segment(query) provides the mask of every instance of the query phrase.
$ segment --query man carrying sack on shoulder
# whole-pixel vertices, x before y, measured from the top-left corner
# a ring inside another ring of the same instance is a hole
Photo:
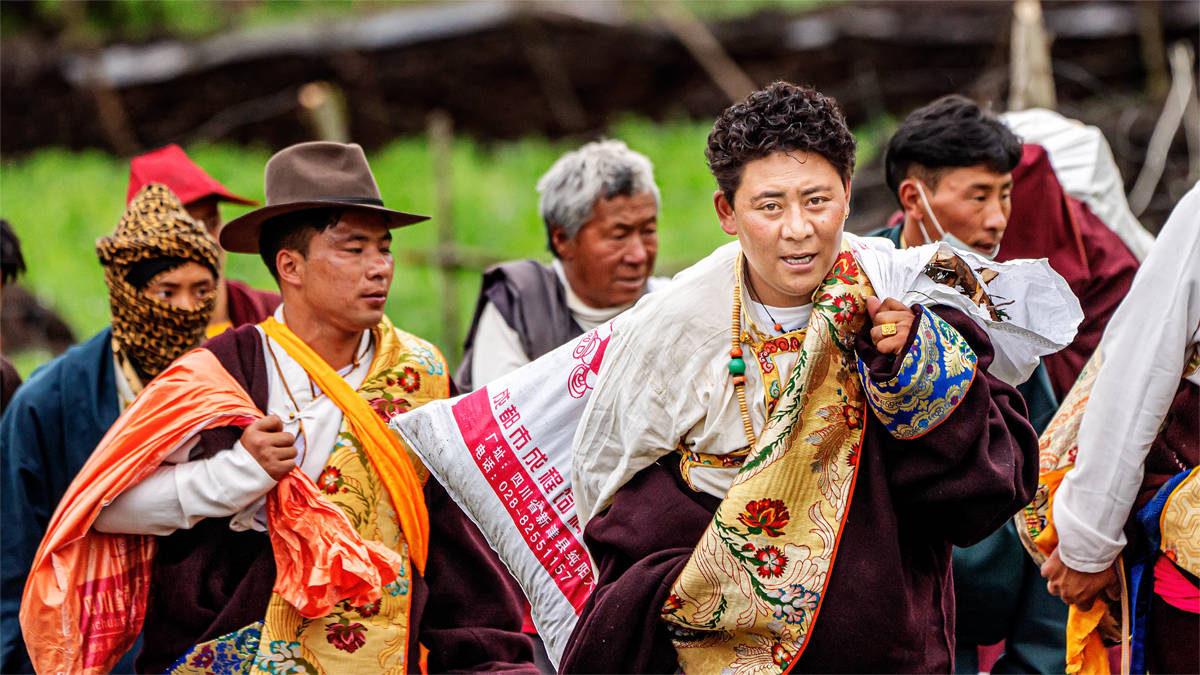
[[[283,305],[266,321],[228,331],[183,357],[152,383],[106,436],[63,500],[35,561],[22,609],[22,624],[34,663],[41,671],[106,672],[144,623],[145,646],[136,663],[140,671],[190,672],[295,669],[317,672],[384,672],[533,670],[529,640],[520,634],[521,606],[511,581],[475,528],[379,417],[448,396],[452,388],[443,356],[429,343],[394,327],[383,313],[393,274],[392,230],[427,218],[385,208],[359,145],[319,142],[294,145],[276,154],[266,165],[266,206],[228,223],[220,234],[226,251],[260,254],[282,290]]]

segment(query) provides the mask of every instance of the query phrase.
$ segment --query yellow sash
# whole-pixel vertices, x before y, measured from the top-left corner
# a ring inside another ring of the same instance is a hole
[[[286,326],[270,317],[260,324],[266,334],[280,344],[288,354],[302,366],[320,389],[328,395],[343,412],[353,433],[363,443],[363,448],[386,488],[401,525],[414,567],[423,574],[428,555],[429,537],[428,513],[424,500],[422,483],[399,438],[389,429],[366,401],[318,355]],[[384,317],[387,329],[391,328],[390,322]]]
[[[814,295],[813,311],[798,360],[767,423],[672,590],[661,614],[670,626],[682,669],[690,673],[743,672],[784,673],[803,650],[825,591],[853,489],[867,403],[856,368],[853,338],[866,319],[865,299],[875,293],[845,244],[831,271]]]
[[[1101,364],[1101,350],[1096,348],[1061,404],[1055,416],[1039,438],[1039,486],[1031,503],[1015,516],[1019,538],[1036,563],[1042,564],[1058,545],[1058,536],[1052,520],[1053,498],[1066,473],[1073,468],[1078,449],[1077,438],[1085,410]],[[1128,625],[1129,588],[1123,582],[1120,616],[1115,616],[1106,601],[1096,601],[1088,611],[1071,604],[1066,629],[1066,672],[1084,675],[1107,675],[1110,671],[1104,640],[1120,640],[1122,648],[1122,672],[1129,672],[1129,643],[1123,627]]]

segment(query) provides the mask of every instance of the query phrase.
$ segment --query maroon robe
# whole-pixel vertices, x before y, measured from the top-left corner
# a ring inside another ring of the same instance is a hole
[[[1021,163],[1013,170],[1012,209],[997,258],[1001,261],[1023,258],[1048,258],[1051,267],[1065,279],[1080,302],[1084,315],[1074,340],[1067,348],[1042,358],[1056,395],[1062,401],[1096,347],[1111,316],[1128,291],[1138,267],[1137,260],[1119,237],[1082,202],[1066,194],[1054,173],[1045,149],[1038,145],[1024,144]]]
[[[232,326],[236,327],[246,324],[256,324],[264,320],[271,315],[281,302],[281,297],[278,293],[254,289],[243,282],[231,279],[226,279],[228,310]]]
[[[1096,347],[1111,316],[1128,291],[1139,263],[1120,238],[1082,202],[1064,193],[1042,145],[1024,144],[1022,160],[1013,171],[1012,208],[996,260],[1005,261],[1022,258],[1047,258],[1051,267],[1067,281],[1072,292],[1079,299],[1084,315],[1073,342],[1064,349],[1042,359],[1056,397],[1062,401]],[[889,227],[904,223],[904,213],[898,210],[888,220]]]
[[[950,672],[954,653],[954,595],[950,563],[952,545],[967,546],[986,537],[1031,499],[1037,484],[1037,437],[1025,417],[1025,404],[1016,390],[985,372],[994,354],[986,335],[964,314],[939,306],[936,311],[967,339],[978,356],[978,372],[966,396],[952,415],[922,438],[905,441],[895,440],[872,413],[868,416],[853,496],[826,592],[808,644],[791,672]],[[616,493],[611,506],[587,524],[584,538],[598,568],[598,585],[586,604],[566,650],[560,671],[597,673],[674,672],[679,666],[660,611],[671,587],[712,518],[720,500],[692,490],[680,477],[678,457],[670,454],[636,475]],[[876,353],[869,339],[869,325],[858,335],[856,348],[871,367],[873,379],[892,378],[899,360]]]
[[[409,672],[419,672],[419,644],[429,649],[428,671],[534,672],[531,641],[521,633],[523,596],[475,526],[451,500],[443,487],[431,476],[423,489],[430,521],[430,548],[424,577],[413,570],[408,653]],[[230,530],[228,518],[207,518],[192,528],[159,538],[144,630],[145,645],[136,662],[139,672],[162,672],[192,646],[246,627],[264,617],[277,573],[268,536],[261,532]],[[259,333],[251,325],[225,332],[204,344],[264,411],[268,400],[266,363]],[[199,459],[233,446],[242,432],[236,427],[225,427],[202,432]]]

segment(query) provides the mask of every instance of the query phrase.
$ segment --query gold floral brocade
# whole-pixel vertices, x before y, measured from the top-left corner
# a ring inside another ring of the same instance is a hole
[[[866,402],[856,368],[852,341],[866,319],[864,298],[874,293],[848,248],[844,246],[831,272],[814,294],[814,307],[798,360],[753,450],[749,453],[713,519],[672,589],[661,615],[668,624],[684,673],[782,673],[803,649],[827,583],[851,495],[862,437]]]
[[[323,497],[338,505],[363,539],[380,541],[404,557],[398,577],[382,586],[380,600],[365,606],[351,606],[343,600],[330,615],[307,620],[278,594],[271,595],[264,620],[235,633],[194,647],[173,669],[174,673],[212,673],[212,667],[196,668],[213,662],[207,655],[236,652],[247,655],[243,661],[222,667],[226,672],[355,674],[409,672],[409,617],[413,569],[403,531],[385,486],[358,438],[351,432],[348,416],[343,416],[341,428],[327,463],[315,481]],[[383,419],[449,395],[449,380],[445,361],[433,345],[394,328],[386,319],[373,332],[377,349],[366,379],[357,391]],[[411,450],[406,451],[423,484],[430,473]],[[241,650],[231,650],[228,645],[236,640]]]

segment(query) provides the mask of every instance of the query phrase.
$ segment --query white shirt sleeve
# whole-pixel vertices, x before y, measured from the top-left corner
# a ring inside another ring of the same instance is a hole
[[[1059,555],[1066,565],[1081,572],[1098,572],[1111,565],[1126,543],[1123,529],[1143,478],[1145,458],[1176,393],[1190,348],[1196,343],[1200,317],[1200,183],[1179,202],[1137,274],[1129,292],[1112,317],[1100,344],[1102,363],[1081,422],[1075,468],[1066,475],[1054,501],[1053,516],[1059,536]]]
[[[509,326],[494,304],[488,302],[480,316],[475,336],[473,357],[471,367],[471,380],[474,387],[478,388],[530,362],[522,346],[517,332]]]
[[[239,441],[231,449],[219,452],[207,459],[187,461],[188,451],[196,444],[194,440],[168,457],[167,461],[144,480],[129,488],[101,510],[94,525],[98,531],[113,533],[167,535],[179,529],[189,529],[202,518],[230,516],[245,508],[274,487],[276,483]]]

